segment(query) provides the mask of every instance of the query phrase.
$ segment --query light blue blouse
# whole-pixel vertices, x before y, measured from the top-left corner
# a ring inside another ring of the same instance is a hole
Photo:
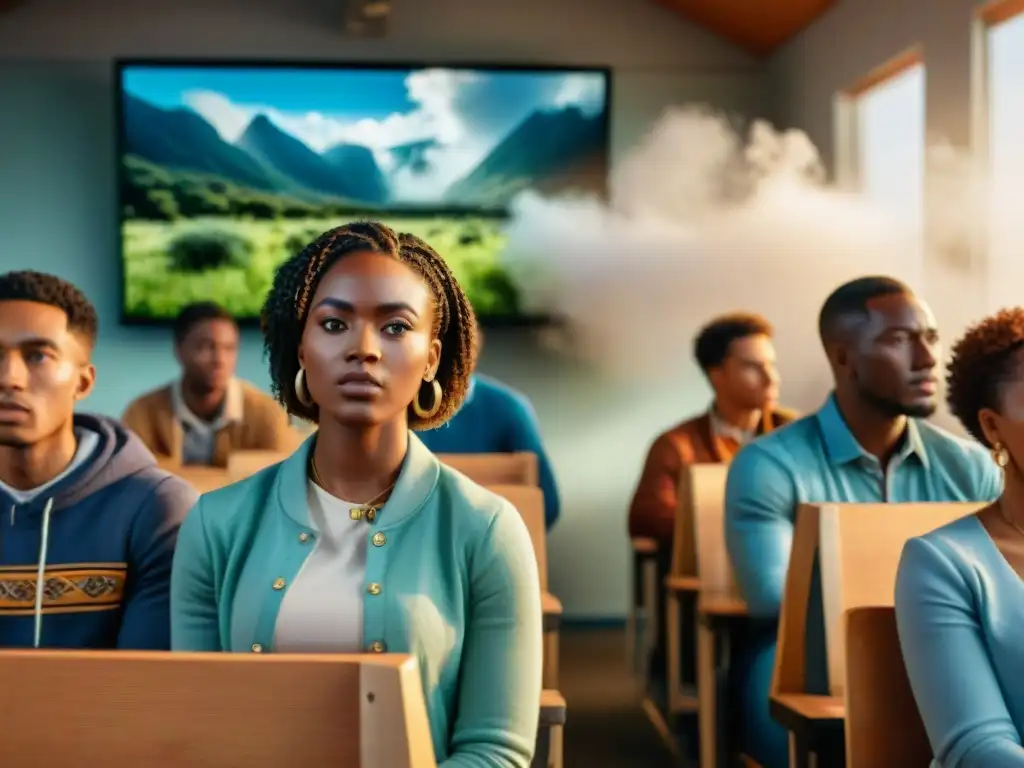
[[[1024,724],[1024,582],[1005,559],[976,515],[970,515],[906,543],[897,574],[895,605],[901,648],[911,685],[938,764],[942,768],[1023,768],[1024,758],[1021,735]]]

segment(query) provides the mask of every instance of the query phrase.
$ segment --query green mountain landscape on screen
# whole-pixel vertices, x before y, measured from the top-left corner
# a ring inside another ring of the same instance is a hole
[[[211,124],[189,108],[163,109],[128,93],[123,100],[123,200],[125,217],[161,220],[211,215],[244,215],[256,218],[295,218],[344,210],[372,211],[408,207],[391,200],[389,179],[369,147],[346,143],[337,144],[320,153],[278,127],[267,116],[256,115],[234,143],[225,141]],[[600,190],[606,172],[603,117],[586,115],[575,105],[559,109],[535,111],[511,129],[474,169],[450,186],[432,208],[452,207],[495,211],[505,208],[516,193],[529,188],[548,193],[569,189]],[[427,147],[413,145],[393,148],[394,167],[414,166]]]

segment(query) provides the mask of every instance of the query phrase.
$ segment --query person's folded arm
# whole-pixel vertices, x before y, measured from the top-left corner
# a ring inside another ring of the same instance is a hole
[[[509,504],[494,518],[481,545],[473,555],[470,564],[470,602],[459,681],[457,715],[451,737],[449,756],[438,768],[529,768],[534,752],[539,721],[542,668],[542,617],[537,563],[529,533],[519,513]]]
[[[202,497],[190,511],[181,527],[172,569],[170,610],[171,622],[171,648],[176,651],[221,651],[215,579],[211,549],[205,525],[203,503]]]
[[[731,462],[727,479],[725,498],[725,534],[727,549],[739,588],[752,617],[778,617],[784,591],[792,543],[797,496],[793,476],[770,452],[756,442],[743,448]]]
[[[983,636],[974,598],[964,576],[949,558],[932,543],[924,539],[910,539],[905,546],[898,569],[895,596],[895,608],[902,655],[913,693],[937,761],[942,768],[1024,768],[1024,753],[1019,732],[1011,718]],[[1022,680],[1003,680],[1006,687],[1020,686]]]

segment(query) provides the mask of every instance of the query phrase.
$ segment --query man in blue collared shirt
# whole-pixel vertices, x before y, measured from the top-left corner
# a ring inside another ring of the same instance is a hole
[[[887,277],[864,277],[839,287],[826,301],[819,316],[819,332],[834,376],[835,390],[820,411],[760,438],[739,452],[730,466],[725,503],[726,543],[737,581],[753,618],[762,624],[741,663],[750,755],[767,768],[787,765],[786,733],[769,718],[768,692],[774,663],[775,629],[785,582],[797,505],[809,502],[838,502],[989,501],[999,496],[1002,480],[998,469],[979,444],[962,440],[920,419],[931,416],[937,405],[938,335],[932,313],[904,284]],[[827,681],[819,580],[815,579],[809,604],[807,677],[809,690],[824,693]]]

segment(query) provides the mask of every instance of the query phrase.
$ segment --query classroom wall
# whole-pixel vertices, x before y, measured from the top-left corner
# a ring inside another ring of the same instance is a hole
[[[131,397],[176,375],[166,330],[119,327],[112,68],[114,56],[171,56],[470,61],[612,65],[615,69],[612,123],[613,162],[636,142],[665,106],[698,101],[747,116],[763,114],[768,107],[763,68],[744,53],[646,0],[522,0],[501,3],[476,0],[396,0],[391,32],[386,40],[358,41],[342,37],[339,3],[326,0],[96,0],[78,3],[36,0],[0,17],[0,263],[4,269],[29,267],[56,272],[79,284],[97,304],[103,327],[95,355],[100,381],[87,407],[114,416]],[[481,369],[525,391],[536,404],[564,494],[563,518],[550,538],[551,581],[571,618],[620,619],[627,603],[626,508],[649,441],[657,432],[704,405],[707,392],[701,379],[612,385],[594,371],[569,363],[543,350],[530,332],[489,332]],[[263,386],[268,384],[257,335],[246,335],[239,373]],[[689,356],[690,329],[680,329],[677,354]]]
[[[780,124],[805,130],[831,166],[836,156],[834,94],[850,87],[873,70],[914,46],[922,46],[926,70],[926,122],[928,143],[947,141],[968,151],[983,138],[972,134],[972,122],[977,116],[972,103],[972,76],[977,76],[976,66],[985,67],[983,54],[972,45],[975,12],[988,3],[967,0],[842,0],[775,54],[768,63],[768,75],[773,101],[773,118]],[[964,255],[953,272],[948,261],[936,253],[926,265],[925,289],[946,338],[951,340],[967,324],[986,312],[985,257],[980,250]],[[926,199],[926,222],[940,216],[940,203],[934,194]],[[942,424],[959,430],[959,424],[940,414]]]

